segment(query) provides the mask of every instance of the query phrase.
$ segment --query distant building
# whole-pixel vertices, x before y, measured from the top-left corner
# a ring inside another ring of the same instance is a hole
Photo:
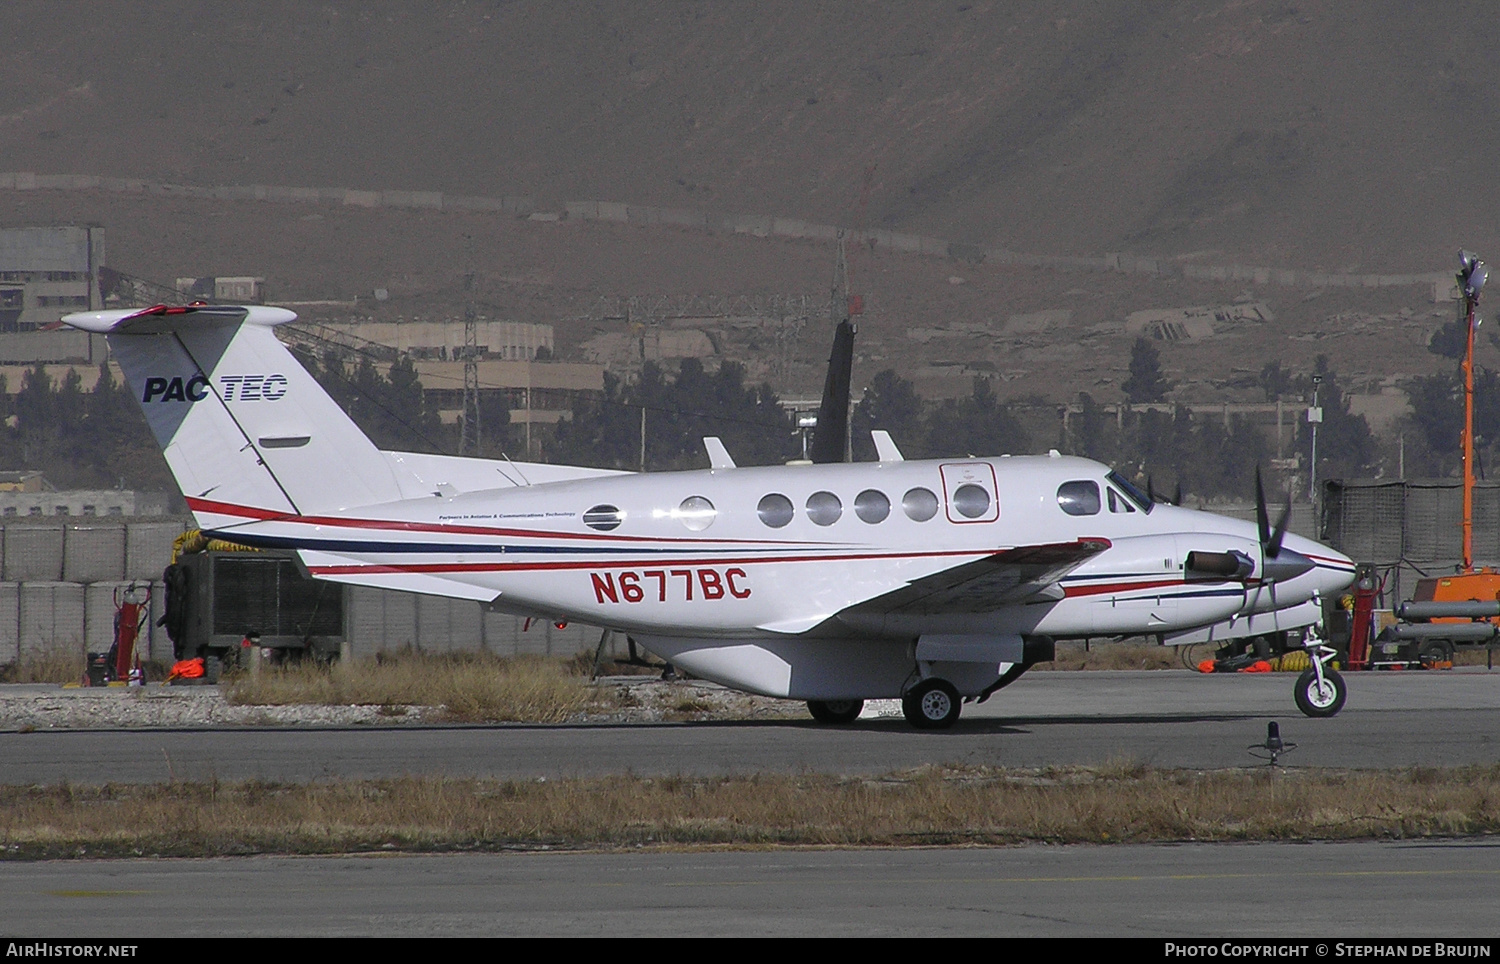
[[[598,365],[578,363],[504,361],[489,359],[478,363],[478,386],[482,395],[497,391],[505,395],[511,424],[550,424],[571,416],[574,403],[581,394],[597,395],[602,392],[604,368]],[[428,404],[437,406],[443,423],[454,424],[461,419],[463,407],[464,364],[460,361],[416,361],[415,366]]]
[[[242,276],[242,277],[175,278],[175,288],[185,301],[200,299],[221,303],[244,304],[263,304],[265,296],[265,277]]]
[[[502,392],[510,412],[510,424],[551,424],[569,416],[578,395],[603,392],[603,365],[547,361],[554,349],[553,325],[479,319],[476,323],[476,336],[478,388],[483,396]],[[458,423],[463,411],[465,323],[460,320],[339,323],[317,324],[319,337],[350,335],[349,345],[382,346],[411,356],[428,404],[437,407],[444,424]],[[322,346],[315,340],[300,343],[316,355],[321,354]]]
[[[172,498],[168,493],[127,490],[112,490],[21,491],[0,489],[0,519],[23,517],[79,517],[110,516],[115,517],[164,516],[172,514]]]
[[[0,471],[0,492],[6,493],[15,492],[43,492],[47,487],[41,471]]]
[[[355,324],[326,324],[330,328],[346,331],[362,339],[389,346],[420,360],[439,361],[462,360],[465,343],[465,323],[461,320],[437,321],[362,322]],[[511,361],[531,361],[545,349],[545,357],[555,350],[553,325],[481,319],[476,322],[476,347],[481,358]]]
[[[104,228],[95,226],[61,226],[0,229],[0,333],[29,332],[56,321],[69,312],[94,309],[102,306],[99,285],[99,270],[104,264]]]

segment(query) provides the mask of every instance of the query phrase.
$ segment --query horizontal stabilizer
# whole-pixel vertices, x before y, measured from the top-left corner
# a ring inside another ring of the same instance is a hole
[[[711,468],[718,469],[735,468],[736,464],[719,437],[703,437],[703,443],[709,457]]]
[[[62,322],[70,326],[95,333],[154,334],[182,331],[205,327],[237,325],[243,323],[266,327],[272,327],[294,321],[297,315],[289,310],[270,306],[197,305],[174,307],[159,305],[146,309],[119,309],[74,313],[63,318]]]
[[[886,430],[873,430],[871,434],[874,445],[876,449],[878,461],[883,462],[895,462],[904,461],[904,457]]]

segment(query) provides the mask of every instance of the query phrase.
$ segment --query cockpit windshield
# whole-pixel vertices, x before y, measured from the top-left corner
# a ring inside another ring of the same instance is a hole
[[[1117,471],[1111,471],[1107,476],[1108,482],[1115,486],[1142,510],[1149,514],[1154,507],[1153,502],[1139,488],[1129,481]]]

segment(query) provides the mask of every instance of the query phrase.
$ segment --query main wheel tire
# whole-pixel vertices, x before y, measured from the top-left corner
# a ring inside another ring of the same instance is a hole
[[[910,725],[922,729],[945,729],[950,727],[960,718],[961,700],[956,689],[945,680],[931,678],[918,683],[903,698],[903,713]]]
[[[817,722],[828,724],[848,724],[853,722],[859,717],[864,705],[864,700],[844,700],[822,701],[811,700],[806,703],[810,713]]]
[[[1308,717],[1321,718],[1331,717],[1337,714],[1345,703],[1347,694],[1346,685],[1340,673],[1326,666],[1323,670],[1323,687],[1319,686],[1316,671],[1310,667],[1299,676],[1294,693],[1295,702],[1300,710]]]

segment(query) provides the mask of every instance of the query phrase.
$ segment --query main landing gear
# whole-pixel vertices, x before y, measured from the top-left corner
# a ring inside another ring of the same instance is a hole
[[[909,723],[918,729],[945,729],[951,727],[960,717],[962,699],[954,686],[943,679],[930,678],[915,685],[902,699],[903,714]],[[858,718],[864,706],[864,700],[808,700],[807,705],[810,713],[816,721],[826,724],[850,724]]]
[[[841,700],[825,701],[811,700],[806,703],[810,713],[817,722],[828,724],[848,724],[854,722],[863,710],[864,700]]]
[[[911,688],[903,698],[902,705],[904,715],[908,722],[919,729],[945,729],[950,727],[959,719],[961,708],[961,699],[957,690],[947,681],[936,678],[928,678]]]

